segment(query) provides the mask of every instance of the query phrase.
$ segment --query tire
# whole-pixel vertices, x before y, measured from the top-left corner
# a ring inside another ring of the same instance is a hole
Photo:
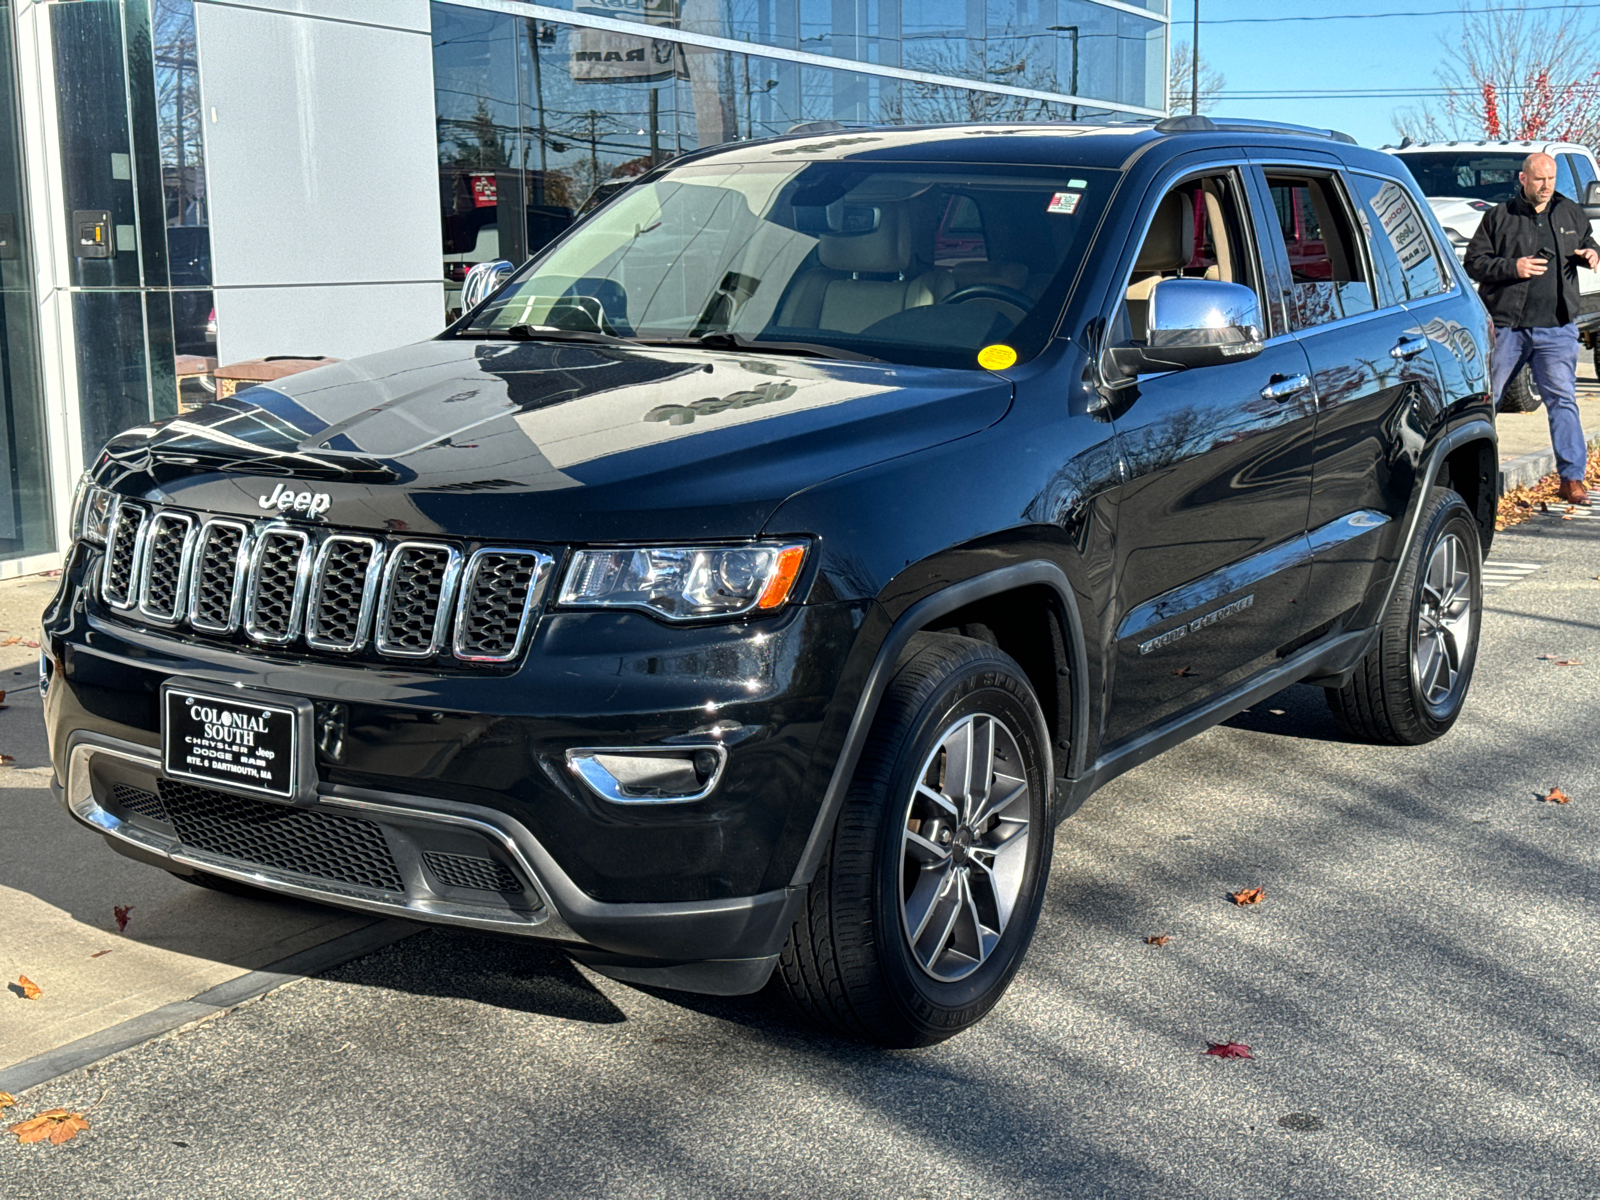
[[[886,693],[802,912],[779,959],[778,983],[802,1012],[824,1028],[889,1047],[931,1046],[972,1026],[990,1010],[1008,987],[1030,943],[1044,894],[1054,835],[1050,806],[1049,737],[1042,710],[1022,670],[1012,659],[990,646],[963,637],[919,634],[913,639]],[[991,764],[983,793],[944,777],[952,761],[969,760],[974,746]],[[913,921],[922,929],[913,943]]]
[[[1345,734],[1356,740],[1378,743],[1417,745],[1430,741],[1449,731],[1460,713],[1471,682],[1481,623],[1481,552],[1477,526],[1465,501],[1454,491],[1436,486],[1425,502],[1416,542],[1406,561],[1381,625],[1378,640],[1343,687],[1325,689],[1332,712]]]
[[[1535,411],[1543,405],[1542,394],[1535,381],[1530,367],[1525,365],[1508,381],[1502,394],[1498,407],[1499,412],[1522,413]]]

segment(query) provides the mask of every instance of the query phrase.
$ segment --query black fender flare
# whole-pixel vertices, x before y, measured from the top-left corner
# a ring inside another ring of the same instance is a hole
[[[1066,621],[1065,631],[1071,686],[1071,721],[1068,778],[1076,778],[1084,769],[1088,720],[1087,656],[1082,621],[1070,581],[1060,565],[1044,560],[1030,560],[984,573],[953,584],[912,604],[894,621],[875,656],[809,836],[792,877],[793,886],[806,886],[813,878],[838,815],[881,700],[901,655],[911,638],[941,617],[986,597],[1034,585],[1045,585],[1055,593]]]

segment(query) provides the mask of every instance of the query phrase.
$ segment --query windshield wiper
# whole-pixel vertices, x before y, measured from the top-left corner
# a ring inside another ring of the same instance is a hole
[[[472,329],[459,331],[455,336],[468,338],[543,341],[566,341],[595,344],[618,345],[633,345],[632,340],[595,330],[572,330],[526,323],[518,323],[501,330],[489,329]]]
[[[689,346],[713,349],[741,350],[851,361],[877,362],[882,360],[860,352],[822,344],[791,341],[772,341],[748,338],[722,329],[692,337],[648,339],[637,339],[642,345]]]

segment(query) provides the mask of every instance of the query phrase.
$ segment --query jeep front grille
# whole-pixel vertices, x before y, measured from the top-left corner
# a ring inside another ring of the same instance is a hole
[[[350,656],[364,654],[416,661],[451,653],[462,662],[489,665],[510,662],[522,653],[545,594],[554,559],[548,552],[523,548],[482,547],[467,555],[456,544],[422,539],[395,540],[268,519],[253,523],[124,501],[119,504],[110,527],[100,578],[101,595],[110,607],[125,615],[168,627],[185,625],[201,634],[278,647],[302,645],[312,651]]]

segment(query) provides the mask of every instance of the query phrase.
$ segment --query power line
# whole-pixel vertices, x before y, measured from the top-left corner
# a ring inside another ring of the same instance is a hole
[[[1424,10],[1406,10],[1357,13],[1202,19],[1200,25],[1267,24],[1294,22],[1319,22],[1344,20],[1509,14],[1551,11],[1600,10],[1600,3],[1583,0],[1574,0],[1569,3],[1519,5],[1515,7],[1476,9],[1457,8]]]

